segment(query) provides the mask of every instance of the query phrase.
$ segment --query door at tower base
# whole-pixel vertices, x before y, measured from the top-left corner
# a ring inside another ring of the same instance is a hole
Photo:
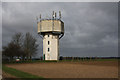
[[[50,34],[45,34],[43,38],[43,55],[45,55],[45,58],[43,59],[48,60],[58,60],[59,48],[58,49],[59,45],[59,35],[55,35],[48,33]]]
[[[43,56],[43,60],[45,60],[45,53]]]

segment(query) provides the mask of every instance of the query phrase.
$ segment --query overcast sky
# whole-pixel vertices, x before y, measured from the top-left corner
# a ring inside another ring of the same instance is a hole
[[[40,57],[42,54],[42,39],[38,36],[37,31],[37,25],[36,16],[39,16],[40,12],[41,13],[43,18],[50,17],[51,17],[52,13],[53,10],[57,12],[60,10],[62,14],[62,19],[64,22],[65,26],[65,33],[64,37],[60,40],[60,55],[63,56],[118,56],[118,4],[116,3],[105,2],[103,3],[93,2],[88,2],[82,3],[84,2],[71,3],[67,2],[63,3],[48,2],[30,3],[29,2],[25,3],[26,2],[21,3],[19,2],[17,3],[13,2],[15,3],[9,2],[11,3],[4,3],[3,1],[2,6],[2,40],[3,46],[7,45],[10,41],[12,36],[13,35],[17,32],[21,32],[24,34],[27,32],[29,32],[34,35],[33,36],[37,38],[38,42],[40,45],[39,50],[37,55],[39,55],[36,57]]]

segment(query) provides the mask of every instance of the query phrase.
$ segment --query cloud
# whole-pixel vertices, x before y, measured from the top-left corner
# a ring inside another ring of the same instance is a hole
[[[60,41],[60,55],[67,56],[113,56],[117,56],[118,34],[118,25],[117,27],[118,21],[118,7],[117,3],[109,2],[105,3],[91,2],[81,3],[83,2],[59,2],[61,3],[53,2],[42,2],[38,3],[32,2],[33,3],[26,2],[18,3],[14,3],[10,2],[12,3],[3,3],[2,6],[3,13],[2,14],[3,20],[2,18],[3,24],[2,22],[3,40],[3,45],[8,45],[6,44],[10,41],[12,34],[13,36],[15,32],[23,32],[21,33],[31,32],[38,40],[39,45],[40,43],[40,48],[37,55],[42,54],[42,40],[37,34],[37,26],[35,18],[41,13],[42,14],[42,18],[46,18],[46,16],[47,16],[51,17],[52,13],[53,10],[57,12],[60,10],[62,13],[62,20],[64,21],[65,27],[65,35]]]

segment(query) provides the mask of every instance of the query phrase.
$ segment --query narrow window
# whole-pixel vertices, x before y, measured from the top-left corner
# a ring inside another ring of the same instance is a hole
[[[48,53],[50,51],[49,47],[48,49]]]
[[[48,36],[49,38],[49,35]]]
[[[48,46],[50,43],[50,41],[48,41]]]

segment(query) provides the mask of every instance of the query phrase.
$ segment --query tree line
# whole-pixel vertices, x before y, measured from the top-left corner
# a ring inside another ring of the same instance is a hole
[[[19,58],[23,60],[28,60],[32,58],[32,56],[36,55],[37,53],[37,49],[39,45],[37,43],[37,39],[36,38],[32,36],[32,33],[31,35],[28,31],[24,36],[22,33],[17,33],[12,36],[12,40],[9,42],[7,46],[3,46],[3,48],[2,55],[8,58],[10,59],[8,60],[12,60],[16,57]]]

